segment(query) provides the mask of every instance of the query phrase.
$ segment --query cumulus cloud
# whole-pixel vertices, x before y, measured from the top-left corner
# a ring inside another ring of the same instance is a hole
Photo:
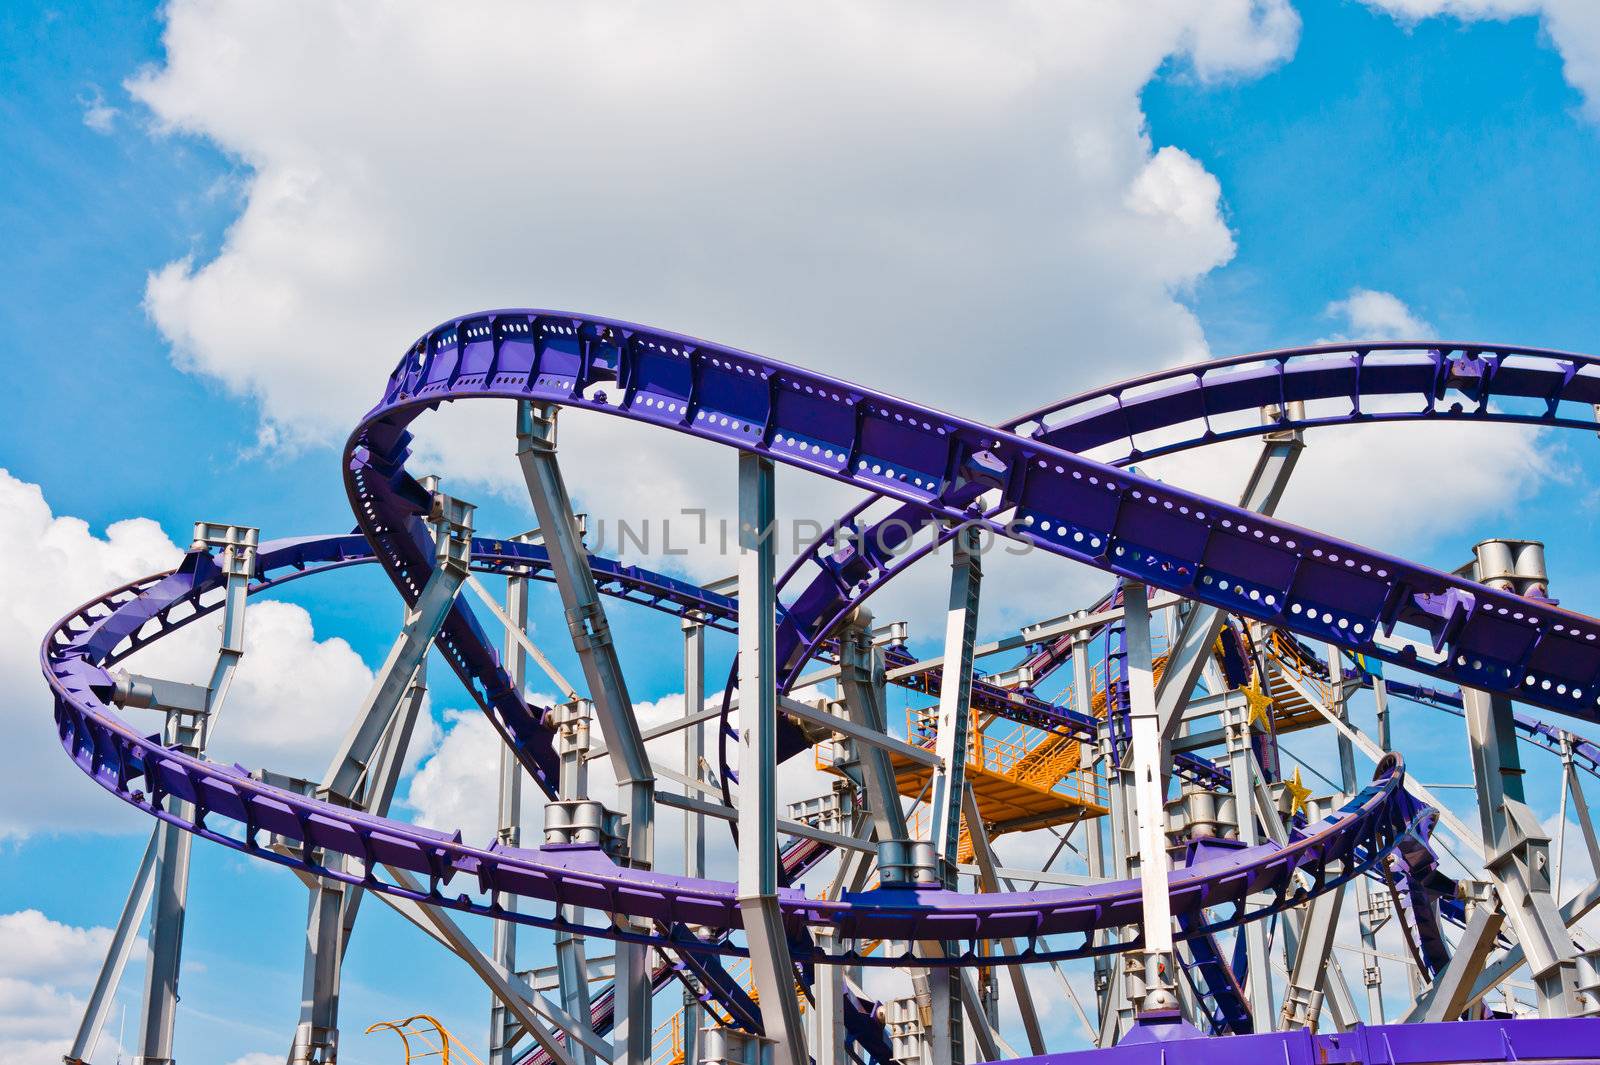
[[[1253,75],[1288,56],[1299,24],[1287,0],[1052,4],[753,7],[709,0],[668,9],[634,5],[400,4],[358,9],[180,1],[166,7],[165,60],[128,85],[163,130],[206,138],[242,162],[245,205],[216,253],[173,261],[150,276],[146,306],[183,367],[258,401],[266,442],[285,449],[337,442],[374,399],[400,351],[425,328],[458,312],[524,304],[607,313],[732,343],[996,420],[1115,366],[1118,374],[1207,352],[1201,329],[1180,294],[1234,254],[1216,180],[1178,147],[1152,144],[1139,105],[1140,89],[1166,64],[1202,81]],[[726,500],[733,460],[655,431],[642,441],[612,419],[577,418],[563,448],[579,505],[608,517]],[[419,427],[420,460],[450,477],[502,489],[519,483],[509,459],[511,414],[441,412]]]
[[[0,942],[6,945],[0,953],[0,1061],[28,1063],[58,1062],[65,1053],[81,1017],[86,998],[112,935],[108,927],[81,928],[53,920],[34,908],[0,915]],[[107,1059],[117,1054],[113,1038],[102,1036],[99,1055]]]
[[[107,134],[112,132],[120,113],[118,109],[107,103],[99,86],[90,86],[88,93],[79,97],[79,102],[83,109],[83,121],[85,126],[98,133]]]
[[[1445,16],[1465,21],[1482,20],[1502,20],[1525,16],[1537,16],[1544,31],[1562,57],[1566,80],[1584,96],[1584,114],[1592,121],[1600,121],[1600,6],[1589,0],[1363,0],[1371,7],[1385,11],[1406,23],[1413,24],[1425,18]]]
[[[1403,301],[1392,293],[1355,287],[1345,299],[1330,302],[1323,312],[1326,317],[1342,320],[1344,328],[1337,339],[1367,339],[1371,340],[1424,339],[1435,335],[1434,327],[1420,317]]]
[[[152,521],[140,517],[113,523],[98,537],[81,518],[54,515],[40,488],[0,470],[0,584],[8,591],[0,605],[0,683],[7,694],[0,702],[0,723],[8,740],[0,754],[0,772],[12,786],[0,816],[0,839],[54,831],[143,831],[150,822],[107,797],[64,756],[56,739],[48,690],[39,670],[37,650],[48,627],[69,610],[103,592],[177,564],[183,551]],[[265,599],[247,608],[244,655],[209,754],[216,759],[318,777],[372,681],[372,672],[343,639],[318,639],[309,614],[299,605]],[[126,665],[136,671],[197,683],[207,680],[219,637],[215,618],[201,621],[129,658]],[[419,727],[419,748],[430,742],[432,721]],[[148,712],[136,712],[141,724],[156,728]]]

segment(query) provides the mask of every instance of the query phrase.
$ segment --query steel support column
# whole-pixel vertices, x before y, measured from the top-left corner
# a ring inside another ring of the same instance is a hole
[[[590,748],[592,704],[585,700],[577,700],[556,708],[553,715],[559,764],[557,796],[563,802],[580,802],[589,798],[587,761]],[[558,987],[563,1009],[573,1016],[589,1018],[591,1006],[585,938],[563,927],[554,933]],[[565,905],[560,908],[560,918],[574,927],[586,923],[586,909]],[[620,956],[622,943],[614,953]],[[592,1057],[585,1052],[585,1062]]]
[[[1137,994],[1131,987],[1127,998],[1140,1011],[1175,1009],[1178,1003],[1171,984],[1174,954],[1160,748],[1160,728],[1155,698],[1147,590],[1144,585],[1132,581],[1123,583],[1127,653],[1131,762],[1131,781],[1137,825],[1138,854],[1143,904],[1143,945],[1137,965]]]
[[[1505,922],[1505,911],[1490,885],[1480,884],[1478,892],[1468,901],[1466,926],[1447,965],[1417,999],[1416,1007],[1423,1022],[1441,1022],[1459,1018],[1471,1003],[1473,989],[1480,977]]]
[[[67,1065],[81,1065],[93,1054],[115,998],[117,988],[149,905],[155,882],[155,870],[160,831],[159,823],[145,849],[83,1016],[70,1048],[64,1059]]]
[[[1263,842],[1256,811],[1255,761],[1251,747],[1251,728],[1246,708],[1239,708],[1229,712],[1227,723],[1227,741],[1232,792],[1234,796],[1240,842],[1253,847]],[[1267,937],[1267,921],[1246,922],[1239,934],[1245,936],[1247,969],[1246,988],[1256,1032],[1273,1031],[1277,1016],[1274,1000]]]
[[[956,887],[970,721],[973,651],[976,638],[981,577],[978,529],[964,526],[951,540],[952,556],[944,649],[944,665],[936,722],[935,752],[937,759],[930,782],[928,835],[939,881],[949,890]],[[928,974],[932,1013],[932,1044],[934,1065],[955,1065],[964,1059],[965,1044],[961,1007],[963,974],[954,969],[941,969]]]
[[[705,627],[696,615],[683,619],[684,649],[684,708],[687,713],[700,708],[705,704]],[[704,877],[706,858],[705,819],[698,812],[684,811],[684,874],[693,877]],[[683,994],[681,1031],[685,1065],[698,1063],[699,1029],[703,1020],[703,1009],[691,988],[685,987]],[[683,734],[684,774],[692,780],[702,781],[705,755],[704,724],[696,723],[685,729]],[[822,975],[836,971],[835,966],[821,966],[818,970],[819,997],[825,989]]]
[[[650,868],[653,862],[654,778],[594,578],[573,514],[571,500],[556,458],[556,407],[526,402],[519,403],[517,418],[518,457],[565,612],[566,619],[606,743],[627,818],[628,862],[636,868]],[[636,944],[619,944],[617,950],[613,1036],[617,1056],[628,1062],[647,1060],[652,1049],[651,992],[647,947]],[[621,923],[632,923],[625,915],[618,915]]]
[[[135,1065],[170,1065],[172,1058],[192,834],[165,820],[158,826],[154,837],[156,857],[147,961]],[[201,707],[165,707],[164,743],[192,756],[201,757],[207,739],[222,708],[243,650],[243,635],[248,584],[254,573],[258,532],[253,528],[197,522],[191,551],[217,549],[216,560],[225,577],[222,632],[217,658]],[[165,800],[168,810],[183,820],[193,819],[193,804],[170,796]]]
[[[771,460],[750,452],[740,452],[738,473],[739,615],[739,791],[738,900],[750,952],[751,969],[760,999],[764,1036],[771,1041],[774,1065],[810,1065],[795,986],[795,975],[778,903],[778,858],[776,820],[776,765],[777,709],[774,469]]]
[[[977,528],[968,526],[958,531],[951,541],[953,551],[944,647],[944,668],[937,713],[935,752],[938,759],[930,783],[929,812],[929,837],[944,885],[953,889],[958,855],[969,735],[973,653],[977,629],[981,573]]]
[[[1577,950],[1551,892],[1549,873],[1549,839],[1524,798],[1513,714],[1509,697],[1465,687],[1462,691],[1486,854],[1486,871],[1496,887],[1516,939],[1526,951],[1537,994],[1540,1014],[1549,1017],[1576,1016],[1580,1009],[1577,987]]]
[[[996,871],[997,863],[971,787],[966,786],[963,795],[963,806],[973,847],[974,861],[979,870],[979,885],[985,893],[996,894],[1003,890]],[[1029,1044],[1030,1054],[1043,1055],[1046,1050],[1038,1011],[1028,981],[1025,967],[1019,964],[1005,966],[1012,987],[1014,998]],[[1019,944],[1008,938],[1000,944],[1007,955],[1016,955],[1020,950]]]
[[[1121,815],[1120,776],[1110,755],[1110,741],[1103,724],[1100,746],[1101,762],[1111,768],[1107,775],[1108,799],[1108,816],[1091,820],[1089,828],[1091,834],[1087,857],[1088,872],[1093,877],[1106,878],[1109,869],[1123,870],[1123,855],[1118,851],[1119,834],[1116,830],[1116,821]],[[1094,983],[1097,1018],[1102,1031],[1108,1031],[1113,1017],[1117,1016],[1121,985],[1114,973],[1116,966],[1113,955],[1100,953],[1093,958]],[[1093,717],[1091,675],[1087,659],[1090,636],[1089,630],[1074,631],[1071,656],[1073,709],[1084,718]],[[1097,945],[1114,932],[1097,931],[1093,939]],[[1108,1039],[1100,1039],[1098,1045],[1106,1045]]]
[[[503,664],[520,698],[526,698],[527,658],[517,634],[526,629],[529,598],[527,578],[513,573],[507,577],[503,624],[506,629],[503,652]],[[522,767],[511,748],[503,744],[500,751],[497,799],[497,836],[501,846],[518,847],[521,843]],[[491,995],[491,1003],[488,1065],[512,1065],[516,1057],[513,1044],[521,1026],[497,995]],[[505,972],[516,972],[517,926],[515,922],[502,920],[494,923],[491,955],[495,964]],[[494,905],[514,913],[518,904],[516,896],[497,893]]]
[[[1342,884],[1311,899],[1299,937],[1295,957],[1284,996],[1281,1018],[1282,1028],[1288,1032],[1301,1027],[1316,1031],[1324,993],[1323,989],[1332,952],[1345,889]]]

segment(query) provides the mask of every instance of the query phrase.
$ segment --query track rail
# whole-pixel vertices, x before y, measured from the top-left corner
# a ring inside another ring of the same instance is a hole
[[[1410,418],[1479,419],[1594,428],[1569,405],[1600,403],[1600,367],[1589,357],[1524,349],[1436,345],[1419,361],[1411,344],[1293,350],[1146,376],[992,428],[763,357],[615,320],[511,309],[456,318],[422,336],[408,351],[345,447],[345,476],[360,535],[279,541],[262,548],[254,591],[359,562],[378,560],[408,603],[417,599],[433,564],[421,521],[430,496],[406,469],[412,420],[445,402],[482,399],[530,400],[609,414],[746,450],[900,503],[898,512],[853,545],[808,553],[787,576],[818,569],[781,616],[779,659],[788,686],[823,648],[837,621],[926,551],[902,551],[919,528],[971,524],[1050,553],[1459,685],[1510,693],[1524,702],[1590,721],[1600,720],[1600,622],[1164,485],[1077,451],[1110,448],[1117,463],[1277,428]],[[446,907],[551,927],[554,918],[497,910],[495,893],[728,933],[742,926],[732,884],[621,867],[591,846],[475,847],[452,835],[323,803],[252,779],[244,769],[191,758],[135,731],[108,707],[111,665],[218,606],[220,577],[207,554],[192,553],[176,571],[125,586],[76,610],[51,630],[41,653],[63,746],[86,773],[122,800],[217,843],[304,870]],[[877,965],[997,964],[1129,949],[1127,942],[1094,946],[1094,932],[1139,922],[1139,881],[1001,895],[889,887],[824,902],[785,888],[780,908],[798,960]],[[1404,790],[1400,760],[1388,758],[1372,784],[1332,816],[1278,844],[1244,848],[1171,872],[1172,907],[1187,935],[1206,934],[1304,901],[1298,874],[1309,874],[1315,894],[1359,874],[1418,828],[1423,812]],[[466,602],[456,601],[435,644],[526,768],[549,793],[558,768],[543,710],[525,704]],[[733,604],[692,585],[599,560],[602,591],[659,609],[701,612],[715,628],[734,626]],[[967,943],[939,959],[809,950],[808,929],[826,927],[842,939]],[[474,541],[474,566],[540,576],[536,548],[483,539]],[[1093,723],[1033,697],[979,689],[977,699],[992,698],[1050,727],[1088,731]],[[739,954],[744,949],[723,936],[696,942],[600,925],[584,932],[693,952]],[[1281,412],[1273,425],[1219,425],[1224,416],[1271,405]],[[427,890],[412,892],[376,875],[387,864],[423,876]],[[1363,408],[1372,396],[1426,398],[1416,411]],[[976,944],[1009,939],[1028,945],[1015,955],[978,954]],[[354,857],[360,874],[318,865],[318,851]],[[170,794],[193,804],[187,819],[161,808]],[[798,730],[787,731],[782,754],[804,746]],[[1498,409],[1511,401],[1543,403],[1544,410]],[[1044,937],[1077,935],[1082,943],[1052,946]],[[300,843],[287,855],[269,848],[271,840]],[[1250,911],[1245,899],[1262,893],[1273,901]],[[1348,411],[1320,407],[1344,396]]]

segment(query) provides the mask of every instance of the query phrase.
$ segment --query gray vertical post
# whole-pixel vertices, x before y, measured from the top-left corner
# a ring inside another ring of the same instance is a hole
[[[140,1052],[135,1065],[170,1065],[177,998],[177,983],[181,957],[182,935],[185,913],[191,836],[177,826],[164,822],[157,829],[158,838],[154,910],[150,931],[139,1044]],[[190,816],[190,803],[169,799],[169,808],[180,817]]]
[[[884,733],[888,733],[882,653],[872,644],[870,612],[859,607],[847,620],[840,634],[840,682],[847,717],[856,724]],[[887,752],[874,744],[854,744],[852,750],[860,765],[866,800],[878,841],[905,839],[908,831],[892,762]]]
[[[698,617],[691,616],[683,619],[684,647],[684,713],[698,713],[705,703],[705,629]],[[684,817],[685,874],[692,877],[704,877],[706,855],[704,818],[701,814],[685,811]],[[681,1031],[686,1065],[696,1064],[699,1029],[702,1022],[702,1011],[694,993],[686,987],[683,994]],[[700,781],[703,775],[704,747],[704,725],[695,723],[684,730],[684,772],[691,780]],[[819,974],[837,967],[824,966],[819,968]]]
[[[1381,969],[1376,959],[1378,918],[1374,910],[1372,889],[1369,879],[1363,876],[1355,879],[1355,888],[1361,939],[1366,953],[1363,959],[1363,980],[1367,993],[1368,1023],[1383,1024]],[[1328,666],[1334,702],[1330,709],[1339,719],[1348,723],[1349,717],[1341,648],[1331,642],[1327,647]],[[1339,731],[1337,738],[1341,790],[1347,795],[1354,795],[1358,790],[1353,741],[1343,731]],[[1307,939],[1312,935],[1308,922]],[[1316,1020],[1312,1013],[1312,1026]]]
[[[1285,1030],[1304,1028],[1315,1031],[1323,1000],[1323,985],[1332,955],[1335,934],[1345,888],[1341,885],[1323,893],[1311,900],[1300,935],[1284,998],[1281,1021]]]
[[[569,631],[583,668],[626,811],[629,864],[648,869],[653,861],[654,794],[655,781],[603,608],[573,514],[571,500],[556,458],[556,408],[522,401],[517,416],[518,457],[563,604]],[[640,944],[617,944],[613,1036],[617,1056],[630,1062],[647,1060],[652,1049],[651,990],[647,948]],[[632,928],[633,918],[618,914],[618,923]]]
[[[1136,582],[1124,582],[1123,588],[1129,691],[1133,789],[1138,830],[1138,851],[1142,891],[1144,944],[1139,962],[1138,995],[1128,995],[1140,1011],[1172,1009],[1178,1005],[1171,983],[1174,954],[1160,748],[1160,729],[1155,698],[1147,588]]]
[[[339,881],[319,877],[310,884],[309,892],[300,1020],[288,1060],[291,1065],[322,1065],[337,1061],[337,1021],[342,969],[344,891]],[[329,859],[330,864],[343,867],[342,856]]]
[[[944,664],[937,715],[935,750],[938,760],[930,783],[929,836],[940,881],[946,888],[955,889],[969,735],[973,653],[976,636],[981,575],[978,529],[966,525],[950,540],[953,549],[944,648]],[[939,1033],[933,1044],[935,1065],[964,1060],[965,1045],[960,1002],[962,974],[952,967],[930,974],[934,1033]]]
[[[559,760],[557,796],[563,805],[569,808],[588,799],[588,754],[590,747],[592,703],[579,699],[556,707],[552,714]],[[591,1011],[584,937],[565,928],[559,928],[555,936],[558,986],[563,1008],[568,1015],[588,1024]],[[560,918],[571,926],[581,926],[585,921],[585,909],[564,904],[559,910]],[[546,807],[546,830],[551,827],[550,814],[554,807]],[[590,1052],[586,1048],[582,1050],[582,1061],[593,1061]]]
[[[503,654],[504,665],[520,698],[526,698],[527,661],[522,646],[513,629],[521,630],[526,628],[529,598],[527,578],[514,573],[507,578],[505,610],[507,623]],[[518,847],[521,841],[522,768],[510,746],[502,746],[500,753],[498,797],[498,839],[503,846]],[[489,1065],[512,1065],[516,1057],[513,1044],[518,1025],[514,1017],[497,996],[491,996]],[[507,973],[516,973],[517,927],[514,921],[502,920],[494,923],[491,958]],[[515,912],[518,900],[511,894],[496,894],[495,905],[509,912]]]
[[[942,882],[952,888],[957,863],[970,721],[973,652],[976,634],[981,572],[977,528],[969,526],[962,528],[952,540],[953,553],[944,650],[944,668],[939,697],[935,751],[939,760],[930,782],[930,835]]]
[[[1256,812],[1255,761],[1250,745],[1251,729],[1248,709],[1240,707],[1229,712],[1226,726],[1231,785],[1235,801],[1240,841],[1249,847],[1263,842]],[[1258,920],[1246,923],[1241,931],[1246,941],[1247,977],[1245,984],[1256,1032],[1272,1031],[1277,1021],[1267,940],[1266,921]]]
[[[1392,741],[1386,682],[1382,676],[1373,677],[1373,690],[1377,727],[1377,744],[1385,751],[1392,750]]]
[[[775,634],[774,468],[771,460],[751,452],[739,452],[739,664],[740,798],[739,807],[738,900],[749,946],[751,967],[760,1000],[765,1038],[772,1041],[774,1065],[808,1065],[809,1061],[795,987],[795,975],[778,903],[778,862],[776,820],[776,744],[777,712]]]
[[[1123,856],[1118,848],[1119,836],[1114,827],[1121,814],[1120,773],[1116,770],[1110,747],[1110,740],[1102,725],[1100,761],[1107,766],[1108,812],[1106,817],[1093,819],[1090,824],[1091,839],[1087,858],[1089,875],[1103,878],[1108,876],[1108,868],[1122,871]],[[1073,674],[1073,709],[1086,718],[1093,717],[1092,682],[1088,659],[1090,632],[1084,628],[1074,632],[1071,658]],[[1114,977],[1115,964],[1112,954],[1100,953],[1093,960],[1097,1015],[1102,1030],[1106,1030],[1117,1013],[1121,985]],[[1097,945],[1113,932],[1099,931],[1093,936]]]
[[[820,964],[815,967],[815,992],[816,996],[814,1053],[816,1065],[846,1065],[845,1034],[843,1003],[844,968],[840,965]],[[815,934],[820,948],[832,948],[835,941],[831,933],[820,930]],[[686,1057],[687,1062],[693,1059]]]
[[[173,1060],[173,1044],[192,837],[187,831],[163,821],[156,831],[153,903],[136,1065],[169,1065]],[[254,571],[258,533],[254,528],[197,522],[191,551],[217,548],[217,562],[225,577],[222,635],[217,659],[201,712],[167,707],[164,743],[192,756],[201,756],[210,727],[220,712],[243,649],[243,632],[248,584]],[[168,796],[167,809],[185,822],[193,818],[193,804]]]
[[[1549,839],[1525,799],[1513,711],[1507,695],[1463,687],[1462,694],[1484,841],[1487,873],[1494,884],[1515,938],[1526,952],[1542,1016],[1575,1016],[1581,1009],[1578,994],[1577,950],[1550,888]],[[1474,576],[1490,586],[1523,594],[1545,592],[1542,545],[1532,542],[1489,540],[1475,546]]]
[[[1577,951],[1551,891],[1549,875],[1549,840],[1524,798],[1510,700],[1503,695],[1462,688],[1486,853],[1486,871],[1495,885],[1516,939],[1526,952],[1542,1016],[1573,1016],[1579,1013]]]

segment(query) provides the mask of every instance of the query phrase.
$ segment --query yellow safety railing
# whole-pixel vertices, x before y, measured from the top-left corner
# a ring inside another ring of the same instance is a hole
[[[373,1034],[379,1031],[392,1031],[401,1038],[405,1052],[404,1065],[412,1065],[430,1058],[438,1058],[441,1065],[449,1065],[453,1062],[463,1065],[468,1061],[475,1065],[482,1065],[481,1060],[456,1038],[435,1018],[426,1014],[418,1014],[399,1021],[387,1021],[373,1024],[366,1029],[366,1034]]]

